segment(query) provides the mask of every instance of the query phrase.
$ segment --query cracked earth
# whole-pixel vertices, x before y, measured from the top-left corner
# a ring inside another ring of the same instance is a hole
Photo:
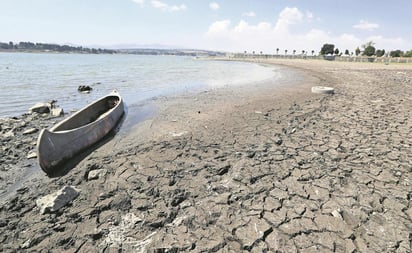
[[[163,102],[158,116],[143,123],[130,134],[119,136],[94,152],[63,177],[51,179],[38,179],[23,187],[0,207],[0,241],[4,251],[77,252],[344,252],[412,252],[412,67],[399,65],[357,64],[295,61],[268,62],[286,65],[304,77],[300,80],[278,88],[265,85],[253,93],[240,89],[234,92],[230,87]],[[34,202],[37,198],[59,189],[69,184],[80,190],[80,195],[69,205],[54,213],[40,214]],[[335,95],[310,94],[310,88],[315,85],[335,87]]]

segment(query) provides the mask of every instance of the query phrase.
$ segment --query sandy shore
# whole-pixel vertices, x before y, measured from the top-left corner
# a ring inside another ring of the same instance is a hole
[[[294,60],[272,60],[261,63],[281,65],[293,69],[287,72],[297,78],[282,84],[262,83],[240,88],[223,88],[176,98],[160,98],[157,103],[159,113],[156,117],[148,119],[128,133],[120,134],[92,153],[65,176],[51,179],[41,176],[23,186],[0,207],[0,241],[3,251],[100,252],[167,252],[189,251],[196,252],[351,252],[411,252],[412,242],[412,66]],[[41,214],[36,204],[37,199],[64,187],[72,186],[80,191],[79,196],[56,212]],[[311,86],[333,86],[337,92],[333,95],[311,94]]]

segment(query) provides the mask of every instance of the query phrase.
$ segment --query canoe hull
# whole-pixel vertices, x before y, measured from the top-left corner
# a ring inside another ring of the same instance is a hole
[[[53,174],[59,171],[59,167],[66,161],[72,158],[77,154],[91,146],[100,140],[110,132],[117,124],[121,118],[124,112],[124,106],[122,98],[116,92],[100,99],[93,103],[59,123],[50,129],[43,129],[40,133],[37,144],[37,151],[39,163],[42,170],[48,174]],[[104,108],[102,107],[110,101],[117,100],[116,105],[112,108]]]

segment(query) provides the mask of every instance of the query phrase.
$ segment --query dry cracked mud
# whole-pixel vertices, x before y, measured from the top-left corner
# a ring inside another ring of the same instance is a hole
[[[254,94],[213,91],[167,103],[157,117],[144,124],[133,134],[116,139],[94,152],[65,176],[52,179],[38,179],[21,188],[0,207],[0,242],[5,252],[215,252],[412,252],[412,67],[355,64],[292,62],[273,62],[291,66],[306,77],[299,84]],[[69,184],[80,190],[80,196],[69,205],[55,213],[41,215],[35,204],[37,198],[59,189]],[[333,86],[336,91],[334,95],[310,94],[311,85]],[[135,134],[146,131],[148,139]]]

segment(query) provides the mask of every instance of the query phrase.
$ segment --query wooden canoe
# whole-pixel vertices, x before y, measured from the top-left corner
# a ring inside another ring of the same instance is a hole
[[[116,90],[108,95],[95,101],[57,124],[50,129],[43,129],[40,133],[37,143],[37,154],[39,163],[42,170],[48,174],[54,174],[64,162],[72,158],[77,154],[94,144],[108,134],[117,124],[121,118],[124,112],[124,106],[122,98]]]

